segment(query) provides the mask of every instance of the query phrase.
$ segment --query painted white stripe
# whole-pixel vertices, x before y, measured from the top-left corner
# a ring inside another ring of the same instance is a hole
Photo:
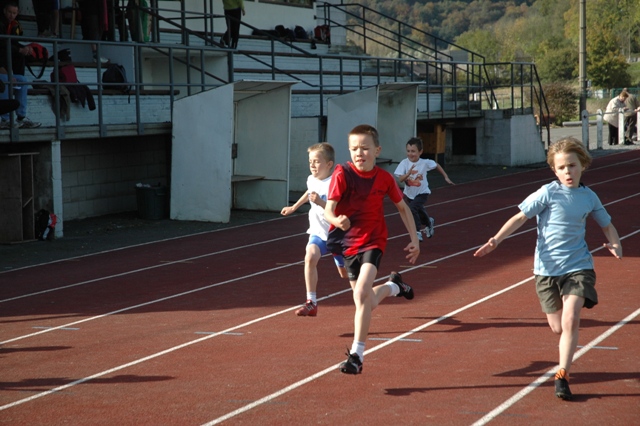
[[[611,350],[617,350],[620,348],[616,347],[600,346],[595,346],[591,349]],[[582,348],[585,346],[578,345],[577,348]]]
[[[223,334],[278,316],[296,309],[297,305],[244,323],[230,328],[165,350],[87,377],[69,383],[12,403],[0,406],[0,411],[67,389],[74,386],[150,360]],[[464,311],[509,291],[533,279],[532,276],[511,286],[485,297],[400,335],[366,351],[365,355],[374,352]],[[216,424],[271,400],[339,368],[339,363],[322,371],[284,388],[253,403],[234,411],[207,424]],[[247,278],[301,263],[296,263],[259,272],[243,277],[234,279],[181,293],[105,314],[67,324],[73,325],[155,303]],[[479,245],[433,261],[416,266],[400,272],[406,272],[412,270],[469,252],[475,251]],[[578,352],[573,358],[576,359],[602,340],[596,339],[585,348]],[[324,300],[349,291],[351,289],[346,289],[319,299]],[[51,330],[44,331],[2,342],[1,344]],[[640,229],[620,239],[622,240],[638,233]],[[532,229],[517,234],[513,234],[510,238],[532,230]],[[384,280],[388,277],[380,277],[376,281]],[[67,326],[52,327],[52,329],[59,329]],[[603,249],[602,246],[592,251],[593,252]],[[635,314],[640,313],[640,308]]]
[[[38,329],[43,329],[47,330],[52,328],[54,327],[46,326],[34,326],[31,328]],[[79,330],[79,328],[64,327],[62,328],[58,328],[61,330]]]
[[[483,417],[474,423],[473,426],[481,426],[486,424],[508,409],[549,379],[554,376],[560,365],[556,365],[533,382],[524,388]],[[625,318],[592,341],[582,349],[574,354],[573,361],[574,362],[590,350],[596,347],[596,345],[612,335],[612,334],[631,321],[640,314],[640,309],[637,310]]]

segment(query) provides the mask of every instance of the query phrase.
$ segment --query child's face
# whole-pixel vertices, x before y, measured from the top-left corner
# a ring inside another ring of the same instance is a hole
[[[6,6],[4,9],[4,15],[8,22],[11,22],[15,20],[17,16],[19,11],[17,7],[13,6]]]
[[[326,160],[320,151],[313,151],[309,153],[309,165],[312,176],[318,179],[323,180],[331,174],[331,170],[333,166],[333,162]]]
[[[416,145],[407,144],[406,146],[407,158],[412,162],[417,162],[422,154],[423,151],[418,149]]]
[[[570,152],[571,153],[562,152],[554,154],[554,172],[562,184],[570,188],[575,188],[579,187],[581,176],[585,169],[582,165],[576,153]]]
[[[351,159],[356,169],[363,172],[370,171],[376,166],[376,159],[381,151],[381,147],[376,147],[372,138],[371,135],[365,134],[355,134],[349,136],[349,141],[348,143]]]

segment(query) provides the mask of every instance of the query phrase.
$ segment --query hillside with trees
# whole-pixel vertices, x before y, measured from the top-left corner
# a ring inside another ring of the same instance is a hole
[[[369,7],[425,32],[447,40],[484,56],[487,62],[509,62],[516,61],[535,62],[541,79],[547,82],[575,82],[578,76],[579,26],[579,0],[443,0],[439,1],[417,0],[360,0],[352,2]],[[640,85],[640,78],[629,66],[637,61],[640,50],[640,8],[637,0],[587,0],[587,74],[593,87],[609,88]],[[423,34],[405,27],[402,34],[421,42],[426,40]]]

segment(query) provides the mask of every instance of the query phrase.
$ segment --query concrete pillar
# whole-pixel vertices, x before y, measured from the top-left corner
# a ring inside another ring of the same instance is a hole
[[[62,179],[61,148],[61,143],[59,140],[51,141],[51,154],[52,174],[51,178],[53,198],[53,211],[57,217],[57,223],[55,227],[55,238],[62,238],[63,236],[64,219],[63,206]]]

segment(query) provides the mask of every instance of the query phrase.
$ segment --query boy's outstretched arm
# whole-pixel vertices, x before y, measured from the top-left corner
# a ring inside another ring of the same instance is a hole
[[[491,252],[506,238],[522,226],[528,219],[521,211],[508,220],[502,227],[495,236],[490,238],[488,242],[481,247],[474,253],[474,257],[481,257]]]
[[[609,243],[602,244],[617,258],[622,260],[622,248],[618,233],[615,227],[611,223],[602,229]]]
[[[440,173],[441,173],[447,183],[454,185],[454,184],[449,178],[447,174],[442,167],[438,164],[437,165],[436,170]]]
[[[308,191],[305,191],[298,201],[292,206],[288,206],[284,207],[281,211],[281,214],[286,216],[287,215],[291,214],[297,210],[298,208],[309,200],[309,196]]]
[[[406,257],[412,265],[417,259],[420,252],[418,237],[413,216],[408,206],[403,199],[400,202],[395,204],[399,212],[399,213],[412,241],[403,249],[408,252]]]

